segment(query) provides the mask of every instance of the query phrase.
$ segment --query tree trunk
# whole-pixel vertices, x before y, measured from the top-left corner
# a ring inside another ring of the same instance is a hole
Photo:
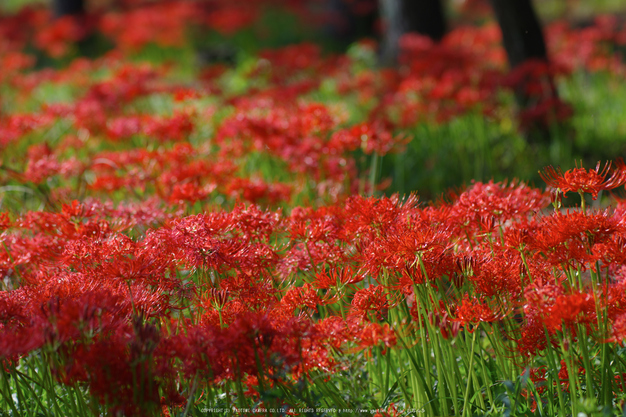
[[[440,41],[446,33],[446,22],[443,5],[440,0],[404,0],[402,10],[407,22],[407,28],[406,32],[415,32],[427,36],[436,41]]]
[[[375,38],[377,35],[375,25],[378,19],[378,14],[377,0],[357,0],[356,2],[344,0],[329,0],[327,4],[328,9],[331,19],[326,28],[326,32],[336,43],[343,50],[351,44],[363,38]]]
[[[57,18],[69,15],[77,15],[85,13],[84,0],[53,0],[53,8],[54,14]]]
[[[399,40],[401,36],[407,33],[414,32],[427,36],[436,41],[440,41],[446,31],[446,24],[443,6],[440,0],[379,0],[379,6],[385,26],[381,54],[381,60],[384,65],[396,65],[399,52]]]
[[[513,68],[526,61],[533,58],[547,61],[547,55],[545,42],[540,24],[536,14],[533,8],[531,0],[490,0],[502,32],[503,40],[504,45],[510,65]]]
[[[527,140],[544,142],[550,140],[551,133],[550,125],[567,118],[571,112],[570,107],[559,100],[558,92],[548,65],[549,61],[541,25],[535,12],[531,0],[490,0],[502,33],[503,43],[515,82],[513,86],[519,110],[519,120],[521,129],[526,135]]]

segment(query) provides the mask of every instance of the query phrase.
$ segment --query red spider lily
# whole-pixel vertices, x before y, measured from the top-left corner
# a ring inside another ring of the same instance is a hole
[[[609,71],[615,74],[623,73],[624,65],[611,54],[610,48],[606,48],[606,42],[620,42],[620,32],[615,30],[616,20],[611,16],[598,16],[590,27],[580,30],[569,26],[564,22],[558,22],[546,27],[546,38],[549,44],[549,49],[555,53],[550,54],[552,61],[570,70],[577,68],[584,68],[590,72]]]
[[[108,283],[89,282],[81,273],[61,277],[57,276],[53,279],[46,282],[38,282],[36,286],[17,289],[11,293],[11,298],[21,304],[20,309],[16,310],[16,305],[8,309],[6,303],[2,303],[4,308],[2,313],[10,312],[14,317],[7,322],[3,316],[1,329],[3,333],[0,356],[15,354],[24,354],[44,343],[54,349],[92,335],[114,330],[130,316],[133,307],[126,294],[127,287]],[[141,294],[136,293],[138,303],[134,307],[142,310],[144,303]],[[31,339],[27,341],[22,338],[24,331],[29,331]],[[20,319],[22,312],[28,312],[27,321]]]
[[[16,286],[36,280],[34,276],[40,269],[49,269],[62,256],[63,246],[63,240],[57,237],[47,236],[39,234],[33,237],[21,236],[16,233],[4,233],[1,237],[4,251],[0,251],[0,272],[4,278],[14,284],[9,284],[9,287]]]
[[[590,325],[596,321],[596,308],[594,298],[591,294],[576,292],[571,294],[558,296],[552,306],[545,310],[542,320],[548,329],[560,330],[564,324],[576,334],[576,328],[574,325],[580,323]]]
[[[4,366],[17,363],[21,357],[25,357],[31,352],[41,348],[45,344],[45,339],[43,333],[39,331],[33,331],[34,326],[32,325],[13,328],[0,328],[0,364]]]
[[[270,239],[274,234],[279,232],[283,221],[280,210],[276,211],[267,210],[263,211],[257,206],[253,205],[236,204],[228,215],[233,227],[241,233],[244,238],[256,241],[260,241],[268,243]]]
[[[68,358],[63,367],[56,370],[59,380],[70,385],[79,382],[88,382],[91,394],[107,407],[111,414],[122,413],[126,415],[146,416],[151,415],[159,408],[160,400],[158,393],[160,379],[172,371],[165,367],[158,368],[152,366],[152,353],[159,342],[155,327],[135,319],[134,326],[122,326],[103,337],[98,337],[89,343],[75,345],[66,349],[64,356]]]
[[[546,367],[538,367],[530,370],[530,378],[533,382],[538,393],[543,395],[548,389],[548,387],[546,383],[549,372]],[[561,386],[563,390],[567,390],[569,387],[569,377],[567,365],[563,359],[560,363],[560,368],[557,374],[558,378],[558,382]],[[585,368],[579,367],[578,371],[580,376],[585,373]],[[533,399],[532,408],[536,408],[537,406],[536,402]],[[525,393],[524,396],[528,396],[528,393]]]
[[[332,137],[328,145],[332,152],[342,152],[355,150],[361,148],[365,154],[370,154],[375,153],[382,156],[392,152],[401,152],[405,146],[411,139],[411,137],[399,136],[393,136],[381,121],[372,123],[356,125],[348,129],[335,132]]]
[[[9,336],[12,333],[16,334],[19,329],[27,330],[33,326],[28,307],[26,303],[28,296],[24,290],[17,289],[11,292],[5,291],[0,292],[0,331],[3,335],[3,343],[0,348],[0,357],[6,356],[10,356],[17,353],[16,349],[10,347],[13,343],[9,340]],[[18,335],[17,339],[22,339]]]
[[[137,98],[143,95],[149,94],[152,90],[150,83],[156,79],[159,73],[155,68],[146,64],[135,65],[125,64],[116,69],[110,79],[91,85],[84,97],[75,103],[76,121],[77,124],[93,121],[79,119],[82,112],[95,112],[94,116],[101,116],[96,112],[107,111],[111,111],[119,109],[121,103],[128,103]],[[86,118],[90,114],[84,114]]]
[[[626,269],[622,264],[617,267],[608,267],[613,276],[613,282],[609,283],[598,292],[596,302],[602,311],[606,311],[606,315],[609,319],[612,329],[609,334],[602,335],[607,338],[602,342],[611,343],[620,343],[626,334],[626,322],[624,319],[626,316],[626,282],[624,278],[626,275]]]
[[[121,117],[113,118],[108,121],[106,130],[107,136],[116,141],[126,140],[141,132],[141,127],[142,119],[137,116],[123,116]]]
[[[465,295],[460,305],[455,306],[453,315],[456,317],[452,321],[459,323],[470,332],[473,332],[476,328],[472,329],[468,327],[468,324],[476,325],[482,322],[493,322],[500,319],[502,316],[494,311],[492,308],[488,307],[483,299],[470,299],[468,295]]]
[[[226,294],[233,300],[238,300],[250,310],[255,311],[263,311],[267,309],[274,308],[279,302],[278,295],[273,286],[273,281],[269,278],[261,276],[247,274],[243,272],[239,272],[235,276],[227,278],[221,281],[220,286],[222,294]],[[224,305],[228,304],[224,301]]]
[[[367,198],[357,195],[349,197],[346,203],[345,208],[346,212],[351,214],[346,218],[346,224],[344,227],[347,233],[358,235],[365,233],[372,238],[375,238],[389,234],[393,231],[394,227],[407,221],[410,214],[415,213],[418,203],[418,195],[412,194],[407,198],[403,202],[397,194],[390,197],[376,198]]]
[[[285,278],[298,271],[306,271],[315,270],[317,265],[344,266],[346,259],[345,248],[335,242],[329,243],[320,240],[312,243],[307,242],[301,243],[297,243],[288,251],[280,262],[279,268],[281,275]]]
[[[51,125],[55,119],[51,116],[47,114],[38,114],[34,115],[30,114],[12,114],[4,117],[0,117],[0,147],[4,147],[11,143],[18,141],[18,139],[25,136],[32,131]]]
[[[448,312],[443,308],[439,308],[429,313],[428,317],[431,324],[439,329],[444,339],[447,340],[451,338],[455,338],[458,334],[460,330],[462,325],[460,322],[452,320]],[[414,319],[416,320],[418,319],[417,308],[418,307],[414,306],[411,313]]]
[[[41,183],[57,173],[60,169],[60,164],[57,159],[52,153],[51,149],[47,143],[44,143],[39,145],[35,145],[29,148],[28,153],[28,160],[24,175],[24,179],[37,184]]]
[[[492,219],[497,224],[503,225],[510,220],[523,220],[527,215],[543,209],[549,202],[548,195],[517,181],[497,183],[492,181],[488,183],[474,182],[469,188],[457,196],[453,195],[454,201],[448,214],[446,223],[453,227],[473,240],[480,239],[483,235],[487,240],[491,237],[492,228],[486,228],[485,219]],[[517,230],[516,226],[508,229]]]
[[[324,142],[330,130],[336,123],[324,106],[316,104],[294,106],[291,102],[289,107],[281,106],[268,107],[274,101],[266,101],[253,110],[240,105],[236,115],[224,121],[218,130],[216,140],[221,147],[220,152],[225,157],[238,157],[253,150],[266,152],[285,161],[289,170],[295,173],[306,173],[318,178],[329,176],[336,181],[343,181],[350,172],[352,164],[341,164],[341,158],[337,159],[338,155],[324,155],[330,153]]]
[[[364,280],[365,276],[363,274],[353,270],[352,266],[348,265],[347,267],[333,267],[329,270],[325,270],[317,273],[313,285],[319,289],[325,289],[355,284]]]
[[[131,10],[124,13],[110,12],[104,15],[99,26],[103,33],[113,38],[121,49],[130,52],[136,51],[151,41],[163,46],[174,46],[183,44],[186,25],[198,23],[203,14],[199,12],[196,2],[166,2],[162,4],[149,4],[135,10]]]
[[[447,228],[428,224],[424,222],[416,222],[412,224],[396,228],[389,234],[369,241],[363,250],[363,265],[372,275],[376,276],[385,268],[402,273],[409,271],[408,280],[400,283],[403,286],[435,280],[442,276],[452,273],[456,270],[451,250],[451,233]]]
[[[317,306],[325,304],[323,300],[311,286],[310,284],[306,284],[302,287],[292,288],[286,292],[281,301],[281,303],[291,315],[297,309],[307,308],[317,312]]]
[[[247,242],[240,236],[230,233],[233,229],[229,217],[209,214],[192,216],[174,221],[170,226],[161,228],[149,234],[143,242],[144,247],[151,249],[156,256],[163,256],[186,264],[194,268],[214,268],[219,271],[225,271],[236,268],[243,270],[253,270],[262,269],[276,264],[278,260],[276,252],[268,245],[258,242]]]
[[[552,282],[550,283],[544,283],[535,281],[526,288],[524,296],[527,302],[527,307],[530,309],[534,309],[537,311],[542,311],[555,303],[556,298],[564,294],[564,289],[559,285]]]
[[[247,374],[257,376],[259,372],[259,365],[263,367],[263,372],[273,373],[272,367],[291,367],[298,373],[317,367],[333,367],[328,352],[317,342],[323,340],[323,335],[315,331],[310,322],[300,319],[276,317],[272,319],[265,314],[249,313],[241,314],[225,328],[202,326],[188,326],[184,333],[172,337],[163,353],[172,348],[177,352],[176,356],[183,359],[184,374],[192,376],[197,373],[210,381],[223,378],[239,378]],[[277,354],[278,362],[271,358]]]
[[[378,323],[366,323],[358,333],[357,340],[361,349],[376,346],[382,343],[384,347],[383,355],[387,348],[395,346],[397,343],[396,333],[390,327],[388,323],[382,325]]]
[[[320,335],[323,335],[325,341],[331,345],[334,349],[338,350],[350,339],[349,330],[346,321],[342,318],[338,316],[330,316],[316,322],[315,326]]]
[[[621,157],[616,160],[616,169],[611,170],[611,162],[606,163],[600,171],[600,161],[594,170],[587,170],[581,167],[570,170],[563,173],[560,168],[555,170],[551,165],[543,170],[539,174],[548,186],[558,189],[564,193],[570,192],[585,193],[591,193],[593,200],[597,199],[599,191],[614,189],[626,183],[626,165]]]
[[[234,178],[226,187],[226,193],[234,197],[240,197],[249,202],[256,204],[263,200],[267,200],[270,204],[276,204],[282,202],[289,202],[292,194],[292,188],[289,184],[273,183],[267,183],[259,179]]]
[[[261,51],[260,56],[266,59],[275,67],[272,71],[272,75],[275,81],[284,80],[300,72],[310,73],[314,73],[316,69],[320,67],[321,59],[321,47],[312,43],[303,43],[301,44],[288,46],[281,49]]]
[[[626,314],[622,314],[615,318],[612,324],[612,330],[611,337],[606,340],[606,342],[621,343],[626,337]]]
[[[55,20],[50,24],[39,30],[35,38],[35,45],[39,48],[45,51],[49,55],[54,58],[58,58],[67,54],[70,49],[72,44],[84,38],[90,31],[86,24],[85,19],[77,18],[73,16],[65,16]]]
[[[168,298],[182,290],[180,281],[168,275],[167,271],[173,267],[175,260],[162,256],[148,248],[136,244],[124,236],[117,235],[107,239],[83,239],[67,244],[64,255],[65,264],[79,272],[92,276],[94,281],[122,282],[131,287],[137,285],[136,289],[141,292],[133,296],[140,298],[145,295],[140,294],[150,287],[154,292],[152,302],[156,303],[149,307],[156,315],[163,311],[163,308],[168,308]]]
[[[375,317],[380,321],[384,321],[388,310],[391,306],[388,297],[387,291],[381,286],[371,286],[364,289],[360,289],[354,294],[350,310],[350,314],[360,317],[362,319],[367,319],[370,314]]]
[[[34,66],[36,60],[33,56],[20,52],[14,51],[16,52],[6,52],[0,56],[0,61],[4,67],[3,73],[0,76],[0,82],[5,82],[8,84],[16,83],[21,75],[22,71],[26,70]]]
[[[159,118],[149,117],[145,119],[146,125],[144,128],[146,135],[157,139],[162,142],[171,141],[183,141],[192,133],[195,127],[192,119],[194,115],[183,113],[175,113],[172,117],[166,118]]]
[[[177,186],[190,182],[205,190],[212,188],[214,184],[223,188],[237,168],[232,162],[223,160],[219,161],[211,161],[209,156],[206,156],[202,150],[194,149],[191,145],[181,143],[168,150],[160,149],[156,151],[148,151],[144,149],[135,149],[130,151],[108,152],[102,152],[93,156],[89,169],[96,173],[96,181],[88,186],[95,190],[113,190],[125,187],[138,188],[143,190],[152,189],[165,201],[172,201],[171,196]]]
[[[108,222],[99,216],[96,216],[93,210],[89,207],[80,204],[75,200],[71,205],[63,204],[61,213],[41,212],[29,212],[24,215],[19,225],[24,228],[29,228],[38,232],[60,237],[65,239],[72,240],[82,237],[104,237],[111,232]]]
[[[472,257],[471,273],[467,278],[475,287],[477,292],[488,297],[495,296],[499,296],[509,299],[515,299],[520,295],[522,290],[523,270],[522,262],[517,251],[496,247],[492,249],[475,250],[471,255]]]
[[[7,212],[0,212],[0,232],[1,232],[8,229],[12,226],[12,222]]]
[[[175,334],[169,335],[163,338],[160,344],[156,348],[155,355],[162,358],[166,361],[172,357],[176,357],[181,358],[180,372],[186,377],[192,378],[196,375],[210,382],[223,377],[225,375],[228,365],[220,355],[220,350],[216,340],[219,333],[219,326],[214,326],[198,325],[192,326],[188,324],[174,323],[185,330]]]
[[[553,338],[553,332],[546,335],[545,328],[542,322],[532,310],[525,309],[525,320],[520,329],[520,334],[516,341],[518,351],[524,358],[531,358],[542,352],[548,346],[547,341],[548,336],[554,346],[556,342]]]
[[[553,279],[547,282],[537,279],[527,286],[525,290],[524,296],[526,303],[523,307],[524,317],[524,321],[521,327],[519,337],[515,337],[518,347],[519,352],[524,356],[529,358],[534,356],[543,350],[548,346],[548,338],[553,345],[558,344],[554,337],[555,327],[547,328],[548,332],[546,335],[546,327],[544,323],[545,312],[555,305],[557,299],[565,295],[563,285],[555,284]]]
[[[214,11],[209,14],[206,19],[209,27],[225,35],[231,35],[242,28],[248,26],[257,19],[258,10],[242,5],[238,6],[232,7],[224,7]]]
[[[343,196],[357,187],[355,151],[386,153],[402,141],[392,134],[399,125],[447,119],[480,104],[493,118],[504,60],[495,25],[454,30],[440,45],[410,35],[403,42],[409,53],[401,69],[362,70],[358,57],[324,57],[315,45],[299,45],[266,54],[249,73],[236,72],[255,86],[240,95],[223,97],[230,87],[220,79],[201,81],[203,86],[181,87],[163,79],[165,68],[122,63],[116,53],[92,62],[81,60],[62,70],[27,71],[34,58],[17,53],[33,36],[0,15],[0,78],[17,96],[0,119],[0,146],[15,169],[0,174],[10,184],[31,181],[57,199],[60,209],[0,215],[0,278],[9,290],[0,292],[0,357],[5,365],[40,348],[56,350],[54,377],[67,384],[83,383],[100,402],[110,397],[108,414],[151,415],[137,400],[153,406],[187,404],[189,382],[195,378],[220,390],[236,378],[252,401],[262,404],[262,384],[273,391],[307,377],[307,371],[329,374],[340,366],[333,359],[348,347],[387,349],[395,344],[396,330],[382,324],[389,309],[406,302],[414,322],[426,319],[418,310],[414,284],[438,285],[428,303],[435,308],[428,317],[444,339],[456,338],[463,325],[469,331],[523,305],[524,318],[506,336],[525,356],[542,355],[562,327],[593,326],[595,310],[605,311],[613,344],[624,341],[626,305],[622,265],[626,263],[624,210],[528,218],[546,204],[545,194],[519,183],[475,183],[449,204],[420,208],[417,198]],[[141,0],[129,0],[112,19],[111,32],[121,43],[179,40],[188,22],[206,21],[209,14],[226,29],[249,2],[149,6],[141,17]],[[322,80],[331,75],[341,93],[353,96],[370,116],[355,122],[347,107],[310,102]],[[582,271],[601,260],[597,273],[609,272],[609,278],[595,293],[570,291],[562,271],[575,260]],[[62,84],[80,98],[72,104],[43,106],[39,113],[19,114],[21,101]],[[284,205],[304,187],[319,193],[312,207],[291,208],[290,214],[232,202],[239,199]],[[282,185],[247,171],[250,154],[275,164],[296,179]],[[593,47],[587,67],[612,66],[591,38],[611,40],[598,24],[587,35],[586,46]],[[170,116],[141,113],[153,94],[176,101]],[[201,208],[216,208],[224,197],[226,209],[183,218],[180,203],[202,201]],[[618,161],[616,170],[595,168],[601,185],[620,183],[624,164]],[[15,20],[35,34],[37,16]],[[175,15],[156,32],[164,17],[154,11],[170,11]],[[447,307],[438,300],[461,291]],[[218,102],[207,110],[191,110],[205,105],[205,99]],[[535,94],[545,93],[541,84],[528,84]],[[346,319],[331,314],[349,307]],[[134,382],[143,375],[144,390]],[[322,308],[342,296],[342,303]],[[317,207],[329,199],[337,204]],[[542,117],[547,103],[539,102]],[[362,51],[374,54],[371,44]]]
[[[622,236],[626,231],[622,216],[608,210],[589,213],[577,212],[569,212],[565,213],[557,212],[551,216],[543,218],[539,227],[527,241],[527,247],[546,256],[548,261],[556,265],[564,263],[570,264],[574,261],[578,261],[584,269],[584,264],[593,264],[601,255],[601,248],[595,248],[599,244],[607,244],[611,247],[615,245],[614,237]]]
[[[194,204],[195,202],[203,200],[216,189],[217,185],[212,184],[202,187],[192,183],[175,184],[172,192],[169,196],[169,201],[172,203],[176,203],[181,205],[187,203]]]
[[[574,111],[570,104],[564,102],[558,98],[554,98],[543,99],[531,107],[527,108],[520,112],[519,116],[520,122],[520,126],[522,130],[531,131],[535,127],[548,127],[555,123],[567,120],[574,114]]]

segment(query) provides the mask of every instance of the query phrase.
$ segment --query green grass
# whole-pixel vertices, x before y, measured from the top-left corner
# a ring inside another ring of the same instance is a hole
[[[21,8],[27,5],[51,3],[51,0],[45,1],[47,0],[3,0],[0,4],[0,9],[10,13],[13,13],[17,11]]]

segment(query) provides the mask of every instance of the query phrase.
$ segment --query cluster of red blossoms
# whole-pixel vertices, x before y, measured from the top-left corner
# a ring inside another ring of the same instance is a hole
[[[519,183],[475,183],[451,202],[421,207],[416,199],[350,197],[342,203],[315,208],[295,207],[288,214],[241,204],[232,209],[176,218],[148,205],[115,207],[93,200],[65,205],[59,212],[27,212],[17,217],[2,214],[2,239],[5,250],[0,256],[4,290],[0,292],[0,355],[7,367],[39,348],[58,356],[53,370],[60,383],[86,382],[97,399],[118,399],[109,405],[133,415],[147,412],[141,407],[182,404],[187,399],[176,387],[195,377],[210,385],[237,378],[251,381],[259,376],[259,366],[278,383],[286,377],[296,380],[312,372],[330,372],[340,366],[335,353],[380,346],[386,349],[396,346],[398,337],[411,338],[414,324],[390,322],[389,311],[403,303],[410,306],[412,321],[428,319],[418,315],[416,299],[419,288],[447,285],[456,288],[439,301],[433,299],[430,307],[440,319],[432,318],[446,339],[482,323],[494,323],[522,313],[517,330],[512,333],[519,355],[529,360],[546,348],[546,343],[559,332],[569,331],[574,341],[581,327],[601,343],[620,343],[626,336],[626,274],[626,226],[624,205],[602,211],[539,214],[549,202],[548,194]],[[582,277],[588,270],[609,278],[593,285]],[[626,183],[626,171],[621,163],[612,176]],[[136,376],[141,374],[144,391],[137,397]],[[609,325],[599,329],[598,312],[602,312]]]
[[[279,51],[265,51],[260,54],[261,60],[247,75],[254,80],[252,91],[246,91],[243,97],[257,96],[279,100],[302,95],[317,89],[325,78],[333,76],[337,93],[356,92],[359,101],[369,113],[369,118],[402,127],[411,126],[421,121],[444,121],[471,110],[480,110],[490,117],[503,117],[498,90],[515,88],[524,79],[530,80],[524,84],[528,95],[534,98],[521,116],[522,125],[545,124],[568,118],[572,113],[570,106],[557,100],[549,90],[553,85],[545,82],[546,77],[562,76],[580,68],[590,71],[609,71],[619,75],[626,73],[626,68],[616,52],[626,43],[626,28],[614,18],[601,17],[584,30],[573,29],[565,23],[557,22],[546,27],[546,36],[551,63],[531,62],[519,66],[511,73],[506,73],[506,61],[498,27],[493,23],[478,27],[457,26],[438,44],[417,35],[409,35],[400,41],[403,51],[400,68],[380,70],[359,68],[359,58],[374,53],[375,44],[364,42],[359,53],[348,56],[323,56],[318,47],[310,44],[291,46]],[[4,69],[0,79],[18,88],[25,95],[41,83],[67,81],[79,84],[91,66],[82,60],[63,71],[47,70],[23,73],[35,65],[35,57],[24,52],[26,46],[35,47],[53,57],[72,56],[76,41],[96,30],[115,44],[117,50],[108,59],[151,44],[167,47],[182,45],[189,34],[184,28],[198,27],[200,31],[214,30],[227,34],[259,20],[264,7],[277,4],[297,14],[309,13],[315,2],[306,9],[305,3],[285,0],[208,1],[127,2],[115,9],[93,10],[79,22],[70,18],[52,20],[45,9],[26,8],[16,15],[0,17],[0,61]],[[207,70],[200,96],[223,93],[222,85],[214,78],[222,73],[217,66]],[[82,117],[97,118],[99,109],[90,107]],[[239,99],[226,93],[230,101]],[[124,126],[135,122],[127,120]]]
[[[150,42],[168,47],[179,43],[189,22],[229,33],[255,19],[264,1],[217,2],[151,2],[93,16],[86,28],[69,18],[50,23],[45,11],[31,8],[0,19],[0,93],[0,184],[0,362],[5,376],[37,353],[45,355],[57,383],[85,388],[114,415],[153,415],[157,409],[187,405],[195,389],[205,393],[218,386],[236,400],[247,397],[262,405],[268,391],[328,377],[347,367],[345,358],[360,352],[397,352],[427,340],[457,341],[480,328],[491,336],[503,325],[509,352],[522,374],[526,366],[537,385],[551,373],[534,362],[562,340],[614,347],[626,339],[626,205],[621,201],[606,209],[549,213],[550,194],[517,181],[477,183],[437,204],[421,204],[417,197],[363,197],[377,185],[358,178],[363,159],[400,151],[410,139],[395,130],[425,121],[441,122],[477,108],[491,117],[501,117],[497,92],[533,72],[556,76],[580,67],[624,73],[624,64],[607,58],[605,45],[626,43],[622,28],[601,22],[580,33],[558,24],[547,29],[556,66],[531,63],[506,77],[497,27],[456,28],[438,45],[416,36],[404,37],[402,62],[398,69],[368,69],[365,61],[374,54],[375,44],[362,41],[350,55],[324,56],[317,45],[304,44],[263,52],[251,66],[233,71],[211,67],[190,85],[177,80],[172,66],[126,62],[123,55]],[[626,164],[620,159],[595,170],[546,168],[541,175],[559,193],[599,194],[626,184]],[[96,28],[114,41],[117,49],[95,60],[77,59],[62,69],[35,69],[36,57],[26,52],[29,45],[55,58],[71,54],[72,43]],[[346,97],[354,106],[315,99],[319,91]],[[571,366],[559,363],[558,378],[571,380]],[[548,116],[538,102],[537,117],[567,116],[566,107]],[[609,394],[616,398],[623,387],[615,382]],[[44,97],[50,87],[61,96]],[[574,367],[586,365],[573,355]],[[229,390],[234,380],[241,389]]]

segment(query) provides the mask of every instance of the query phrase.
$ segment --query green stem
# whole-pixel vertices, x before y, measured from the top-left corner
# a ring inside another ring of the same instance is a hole
[[[577,192],[579,193],[581,200],[581,209],[584,215],[585,213],[586,215],[586,207],[585,203],[584,194],[582,191]]]
[[[547,341],[546,352],[550,365],[552,368],[552,375],[556,374],[556,384],[557,394],[559,401],[559,416],[564,417],[565,406],[565,402],[563,397],[563,393],[561,387],[561,382],[559,376],[560,364],[557,364],[552,351],[552,345],[547,328],[546,328],[544,324],[544,331]],[[549,385],[550,386],[550,381],[548,381]]]
[[[0,367],[0,370],[2,378],[3,386],[0,390],[0,394],[5,400],[5,405],[10,408],[13,414],[17,416],[19,414],[14,402],[13,398],[11,394],[11,385],[8,376],[7,371],[6,373],[3,363]]]
[[[471,382],[474,376],[474,374],[472,370],[474,357],[474,352],[476,341],[476,336],[478,332],[478,328],[474,329],[471,346],[470,358],[466,378],[467,376],[467,381],[464,398],[463,409],[463,416],[470,415],[469,399],[470,388]]]
[[[371,161],[369,181],[370,185],[370,197],[375,193],[377,178],[378,180],[378,174],[381,157],[377,153],[373,153]]]
[[[578,327],[579,338],[578,338],[581,349],[583,361],[583,365],[585,369],[586,391],[586,396],[588,397],[595,398],[596,394],[596,390],[593,381],[593,370],[591,366],[590,359],[589,350],[587,344],[588,340],[586,330],[583,326],[579,324]]]

